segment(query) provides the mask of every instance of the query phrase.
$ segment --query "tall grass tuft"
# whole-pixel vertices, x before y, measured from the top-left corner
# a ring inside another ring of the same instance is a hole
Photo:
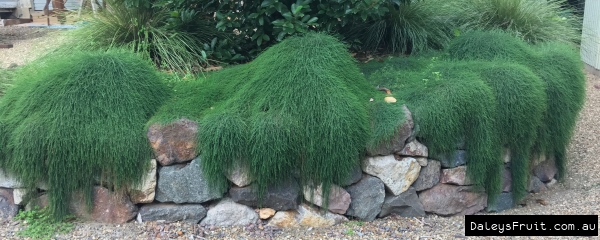
[[[53,219],[60,220],[68,214],[68,208],[72,193],[82,191],[90,208],[92,203],[93,186],[97,180],[102,179],[110,183],[116,190],[139,182],[153,154],[145,136],[144,125],[166,98],[168,93],[156,72],[150,67],[148,63],[129,53],[111,51],[107,53],[92,53],[76,51],[65,55],[55,54],[49,55],[25,67],[16,79],[15,84],[0,101],[0,165],[4,170],[14,173],[29,188],[34,189],[37,183],[44,182],[48,185],[49,206]]]
[[[366,24],[361,25],[349,32],[349,36],[357,36],[363,44],[365,50],[375,50],[382,49],[385,51],[393,53],[415,53],[431,49],[440,49],[450,40],[453,33],[453,24],[448,16],[453,10],[452,5],[440,0],[420,0],[416,1],[404,1],[396,3],[390,2],[386,7],[390,10],[383,18]]]
[[[219,34],[210,19],[203,19],[198,13],[191,15],[182,15],[196,20],[188,25],[195,26],[190,30],[174,29],[168,25],[169,11],[164,8],[131,7],[126,5],[125,1],[113,0],[107,0],[106,8],[80,26],[77,30],[73,31],[74,39],[69,45],[86,50],[104,50],[116,47],[120,48],[124,47],[141,54],[145,57],[151,59],[159,68],[181,72],[199,71],[202,65],[206,60],[202,53],[203,45]]]
[[[455,20],[463,30],[468,30],[473,29],[486,30],[501,29],[530,43],[557,41],[565,43],[579,43],[581,35],[581,21],[580,17],[576,15],[573,9],[568,6],[565,0],[466,0],[456,2],[459,6],[455,15]]]

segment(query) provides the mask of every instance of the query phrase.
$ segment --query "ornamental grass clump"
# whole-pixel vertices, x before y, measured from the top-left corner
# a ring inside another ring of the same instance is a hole
[[[346,180],[351,170],[358,164],[364,150],[368,135],[369,121],[367,106],[370,97],[368,93],[375,93],[376,89],[367,84],[344,45],[334,38],[325,34],[311,33],[301,37],[292,37],[268,49],[246,67],[252,71],[247,74],[229,74],[233,81],[240,83],[234,92],[227,92],[229,98],[216,106],[201,120],[200,141],[202,145],[203,168],[209,178],[220,187],[226,187],[226,179],[222,176],[238,161],[245,161],[250,167],[260,191],[289,177],[294,171],[299,170],[302,185],[322,184],[324,194],[328,196],[330,184],[339,184]],[[242,67],[231,71],[243,71]]]
[[[60,220],[69,213],[68,207],[73,192],[83,192],[89,208],[92,204],[93,186],[98,180],[110,183],[116,189],[122,189],[127,186],[139,183],[152,155],[143,126],[167,97],[168,91],[151,65],[135,56],[123,52],[93,53],[76,51],[68,54],[51,54],[27,66],[19,73],[13,86],[0,101],[0,167],[6,171],[13,173],[30,189],[35,189],[36,183],[47,182],[50,212],[53,218]]]

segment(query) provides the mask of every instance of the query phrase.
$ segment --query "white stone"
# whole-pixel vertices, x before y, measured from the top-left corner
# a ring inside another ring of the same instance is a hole
[[[384,156],[369,157],[364,160],[362,166],[364,172],[377,177],[381,179],[386,187],[395,195],[398,195],[407,190],[418,177],[421,167],[415,158],[409,157],[404,158],[399,161],[395,159],[393,155]]]
[[[132,186],[129,190],[129,195],[131,200],[134,204],[141,203],[150,203],[154,201],[155,193],[156,186],[157,182],[156,174],[157,170],[157,162],[155,159],[151,159],[150,169],[148,171],[144,176],[144,179],[141,185],[137,186]]]
[[[406,144],[403,149],[399,152],[396,153],[403,156],[413,156],[428,157],[428,149],[427,147],[416,140],[415,140]]]
[[[421,167],[423,167],[427,166],[428,162],[428,159],[424,157],[419,157],[415,158],[417,162],[418,162]]]
[[[504,163],[506,163],[510,162],[511,152],[509,148],[505,148],[503,152],[503,159]]]
[[[239,187],[244,187],[250,184],[254,180],[251,176],[249,166],[246,164],[236,164],[231,172],[228,172],[226,175],[227,179],[231,181],[234,184]]]
[[[23,197],[27,194],[27,189],[21,188],[17,188],[19,189],[13,189],[13,195],[14,203],[18,205],[21,205],[23,201]]]
[[[10,174],[2,169],[0,169],[0,187],[5,188],[22,188],[26,187],[19,181],[18,181],[16,177],[11,174]]]

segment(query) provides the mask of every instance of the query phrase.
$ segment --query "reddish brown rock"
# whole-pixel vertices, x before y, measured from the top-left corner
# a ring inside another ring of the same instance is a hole
[[[49,204],[49,200],[47,194],[45,194],[33,199],[25,206],[25,210],[28,211],[35,209],[37,207],[38,209],[42,209],[48,206]]]
[[[419,199],[421,202],[425,211],[435,213],[441,215],[471,215],[484,209],[487,205],[487,195],[483,193],[474,192],[470,186],[459,186],[440,183],[433,187],[424,191],[419,194]]]
[[[334,213],[345,214],[349,206],[351,201],[351,197],[349,193],[344,189],[336,185],[331,184],[328,205],[328,210]],[[309,201],[318,206],[323,206],[324,203],[323,198],[323,193],[322,186],[320,186],[312,191],[310,187],[305,187],[303,192],[305,200]],[[312,193],[312,198],[310,197]]]
[[[3,197],[8,203],[9,204],[15,204],[13,193],[13,189],[5,188],[0,188],[0,197]]]
[[[472,183],[468,177],[467,179],[466,172],[466,166],[459,166],[459,167],[447,169],[442,169],[440,177],[440,182],[443,183],[459,185],[472,185]]]
[[[154,151],[156,156],[156,160],[163,166],[189,161],[196,157],[196,153],[198,125],[197,123],[186,118],[182,118],[166,125],[163,125],[156,123],[150,126],[148,131],[147,136]]]
[[[84,199],[82,194],[74,194],[74,198],[71,204],[71,210],[79,219],[104,223],[118,223],[116,224],[124,223],[134,218],[137,214],[137,206],[132,203],[127,195],[111,192],[107,189],[102,187],[95,187],[94,190],[93,208],[91,212],[87,211]]]

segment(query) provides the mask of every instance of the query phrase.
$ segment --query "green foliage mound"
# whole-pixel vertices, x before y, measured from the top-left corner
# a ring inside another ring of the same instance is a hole
[[[501,158],[502,147],[510,149],[511,158],[512,189],[514,200],[520,200],[526,194],[531,157],[541,154],[555,158],[560,177],[564,177],[565,165],[565,151],[571,137],[577,115],[583,104],[585,81],[578,52],[567,44],[559,43],[550,43],[537,46],[531,46],[507,33],[497,31],[489,32],[474,31],[459,37],[453,41],[441,61],[437,58],[400,58],[378,63],[380,70],[373,70],[375,64],[366,65],[366,70],[372,72],[367,79],[373,84],[390,88],[396,97],[407,104],[420,128],[418,138],[428,146],[433,157],[448,154],[457,149],[457,143],[464,139],[467,152],[468,174],[476,185],[484,186],[492,202],[500,187],[499,175],[504,167]],[[398,61],[410,66],[422,66],[412,70],[398,65]]]
[[[254,70],[246,77],[242,75],[235,80],[243,83],[228,99],[218,106],[201,121],[200,141],[202,145],[203,167],[213,182],[221,182],[220,186],[224,187],[226,183],[222,173],[229,170],[236,161],[244,161],[249,163],[260,190],[288,178],[294,170],[300,170],[302,184],[323,184],[324,193],[329,193],[329,188],[332,183],[339,184],[347,178],[351,169],[359,163],[368,135],[368,116],[366,106],[370,97],[365,93],[371,88],[361,75],[352,58],[346,50],[345,46],[332,37],[322,34],[311,33],[301,37],[292,37],[268,49],[246,67]]]
[[[13,86],[0,101],[0,166],[7,171],[15,174],[32,190],[38,182],[47,182],[48,188],[50,214],[58,221],[67,215],[72,192],[82,191],[89,206],[91,206],[94,181],[101,179],[109,182],[117,189],[139,182],[153,154],[144,133],[144,125],[166,98],[168,91],[157,74],[148,63],[132,55],[120,52],[98,53],[75,52],[68,54],[57,54],[49,55],[24,68],[22,74],[18,74]]]

